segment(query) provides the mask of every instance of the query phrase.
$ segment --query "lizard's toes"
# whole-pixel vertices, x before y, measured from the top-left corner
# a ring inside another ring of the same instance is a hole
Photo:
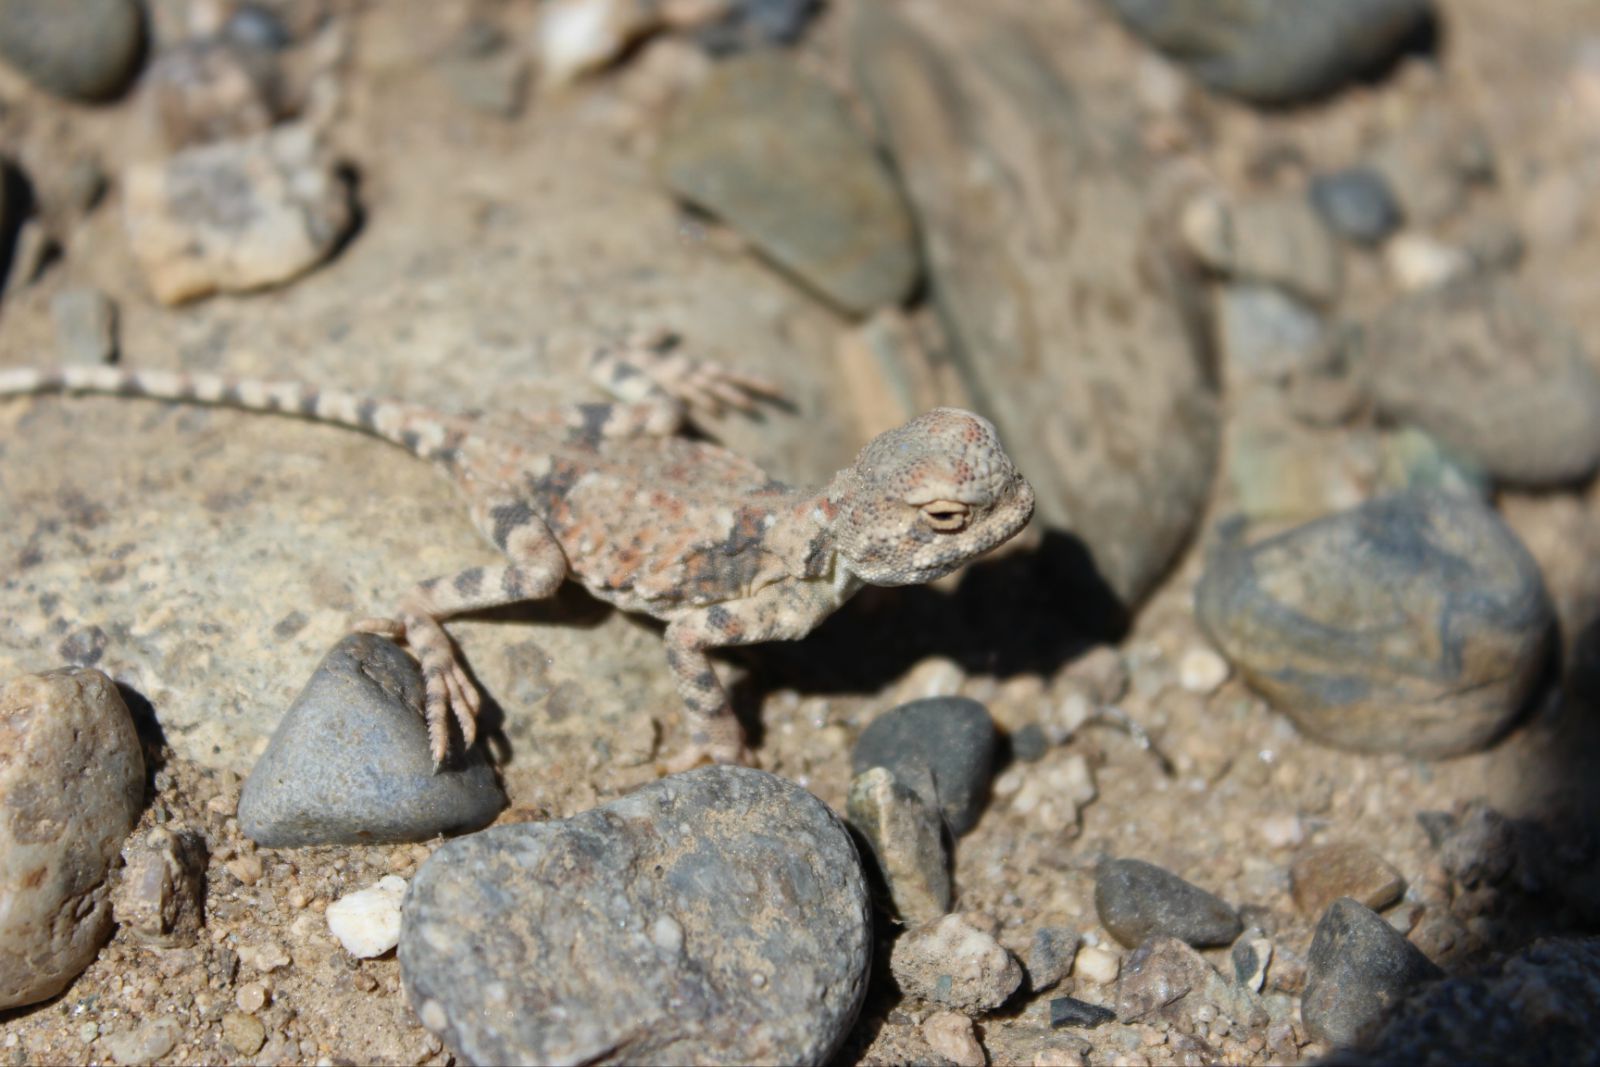
[[[399,619],[371,617],[357,621],[351,628],[352,632],[359,633],[367,633],[389,638],[403,643],[406,632],[405,625]]]

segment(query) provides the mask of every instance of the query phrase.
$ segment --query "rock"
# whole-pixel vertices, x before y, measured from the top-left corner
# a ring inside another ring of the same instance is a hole
[[[1440,862],[1452,878],[1468,889],[1497,885],[1507,880],[1516,868],[1523,848],[1513,823],[1502,813],[1480,801],[1474,801],[1440,830],[1437,842]]]
[[[1230,944],[1243,929],[1237,912],[1218,897],[1151,863],[1130,859],[1102,861],[1096,873],[1095,906],[1103,926],[1123,945],[1135,948],[1154,936],[1169,936],[1199,947]]]
[[[1224,529],[1196,589],[1196,616],[1210,638],[1249,683],[1314,738],[1356,751],[1393,751],[1432,758],[1469,751],[1487,744],[1509,723],[1530,693],[1548,652],[1553,615],[1536,565],[1495,513],[1477,501],[1454,494],[1416,491],[1387,496],[1298,527],[1246,548],[1237,528]]]
[[[1273,943],[1262,935],[1260,930],[1252,930],[1245,933],[1235,944],[1230,954],[1234,969],[1235,981],[1252,992],[1259,992],[1264,984],[1267,969],[1273,956]]]
[[[1231,382],[1280,381],[1309,366],[1313,361],[1323,337],[1323,326],[1320,318],[1313,310],[1275,287],[1252,283],[1242,283],[1225,286],[1218,295],[1220,341],[1226,358],[1227,377]]]
[[[972,1021],[968,1016],[955,1012],[946,1011],[933,1013],[922,1025],[921,1032],[933,1051],[957,1067],[986,1067],[988,1060],[975,1034]]]
[[[949,864],[939,812],[911,789],[897,781],[889,770],[875,766],[856,776],[849,789],[847,810],[851,824],[864,836],[891,900],[895,914],[910,925],[922,925],[950,911],[951,891]]]
[[[119,94],[138,72],[144,48],[144,31],[139,5],[132,0],[74,0],[70,3],[42,3],[37,0],[0,0],[0,57],[42,89],[64,98],[89,102],[104,100]]]
[[[293,36],[276,11],[271,6],[249,0],[235,5],[219,33],[221,38],[238,46],[252,49],[281,50],[293,44]]]
[[[1432,11],[1426,0],[1349,0],[1331,5],[1317,0],[1245,0],[1219,5],[1209,0],[1104,0],[1128,28],[1145,41],[1175,58],[1209,88],[1256,104],[1281,105],[1323,96],[1388,64],[1430,21]]]
[[[1489,503],[1492,495],[1492,485],[1486,473],[1476,463],[1445,447],[1426,433],[1412,426],[1384,435],[1381,444],[1381,463],[1377,484],[1382,489],[1390,491],[1405,489],[1451,492]]]
[[[1492,149],[1482,127],[1472,118],[1442,105],[1421,109],[1411,121],[1398,128],[1373,154],[1369,164],[1383,176],[1396,198],[1408,224],[1422,228],[1435,228],[1451,219],[1466,206],[1473,187],[1493,179],[1495,167]]]
[[[1413,1062],[1506,1064],[1529,1063],[1594,1063],[1593,1021],[1600,1012],[1600,938],[1561,937],[1541,940],[1492,965],[1472,974],[1446,978],[1415,993],[1398,1008],[1358,1056],[1341,1055],[1340,1062],[1355,1065]]]
[[[1253,996],[1223,979],[1195,949],[1175,938],[1159,935],[1145,942],[1130,958],[1118,982],[1116,997],[1116,1016],[1123,1024],[1142,1021],[1158,1025],[1165,1019],[1189,1025],[1208,1014],[1214,1018],[1218,1012],[1244,1027],[1264,1027],[1268,1016]]]
[[[1150,217],[1155,208],[1143,159],[1096,150],[1106,141],[1133,146],[1139,139],[1126,118],[1087,114],[1030,30],[979,5],[896,5],[856,4],[849,32],[855,77],[875,115],[917,217],[934,300],[948,331],[949,357],[973,392],[975,405],[994,419],[1039,496],[1038,519],[1082,542],[1094,573],[1072,581],[1073,590],[1132,604],[1164,573],[1208,497],[1219,433],[1215,390],[1203,370],[1202,291],[1169,251]]]
[[[0,689],[0,921],[0,1011],[44,1000],[63,990],[92,960],[111,931],[111,886],[105,880],[137,818],[144,798],[144,759],[132,719],[113,682],[96,669],[64,670],[13,678]]]
[[[131,841],[122,851],[124,867],[111,901],[116,924],[140,941],[162,946],[179,946],[194,943],[204,924],[203,906],[207,851],[204,837],[196,832],[155,827],[141,841]]]
[[[1094,1028],[1117,1017],[1113,1010],[1070,997],[1058,997],[1050,1000],[1050,1024],[1053,1029],[1068,1027]]]
[[[116,1064],[133,1065],[153,1064],[169,1054],[183,1037],[183,1024],[174,1016],[157,1016],[131,1029],[101,1036],[98,1044]]]
[[[963,697],[937,697],[907,702],[879,716],[861,733],[852,753],[852,770],[856,775],[876,766],[888,769],[897,781],[912,789],[940,814],[954,835],[959,836],[974,828],[983,810],[992,772],[998,736],[988,711],[980,703]]]
[[[1073,974],[1099,985],[1108,985],[1118,979],[1121,963],[1119,956],[1108,950],[1097,946],[1087,946],[1080,949],[1075,957],[1073,969]]]
[[[421,1021],[466,1062],[820,1062],[827,1059],[853,1023],[865,991],[870,946],[868,896],[850,836],[826,806],[794,784],[769,774],[739,767],[712,767],[666,778],[566,821],[507,825],[444,844],[417,872],[405,902],[399,956],[406,994]]]
[[[1221,687],[1229,677],[1230,669],[1225,659],[1213,650],[1205,647],[1194,647],[1185,651],[1179,662],[1178,671],[1179,684],[1186,691],[1203,695],[1209,695]]]
[[[977,917],[956,913],[900,935],[891,949],[889,964],[895,981],[905,993],[964,1012],[983,1013],[999,1007],[1022,985],[1023,971],[1017,960],[984,928]]]
[[[1066,977],[1071,970],[1080,944],[1078,932],[1061,927],[1042,927],[1034,932],[1024,966],[1029,988],[1033,993],[1049,989]]]
[[[248,49],[225,40],[204,39],[185,42],[156,56],[141,84],[140,101],[149,113],[152,126],[160,131],[169,150],[264,134],[282,114],[276,56],[270,50]]]
[[[480,746],[435,773],[421,711],[422,684],[416,663],[392,642],[370,634],[351,634],[330,651],[284,716],[242,788],[237,817],[244,834],[267,847],[294,847],[318,844],[366,844],[424,840],[437,835],[475,829],[490,822],[506,802]]]
[[[1383,175],[1376,169],[1366,166],[1355,166],[1313,177],[1309,187],[1309,200],[1326,224],[1336,233],[1355,244],[1366,246],[1378,245],[1400,227],[1403,217],[1395,197]]]
[[[1576,331],[1501,279],[1487,278],[1405,298],[1390,306],[1364,330],[1353,352],[1380,413],[1396,422],[1416,424],[1445,446],[1480,464],[1497,480],[1531,486],[1561,485],[1584,479],[1600,464],[1600,377]]]
[[[1230,431],[1233,439],[1228,458],[1229,483],[1236,496],[1234,507],[1250,520],[1302,521],[1358,505],[1371,497],[1382,463],[1381,439],[1362,428],[1314,429],[1285,417],[1273,392],[1261,391],[1262,404],[1241,403],[1236,424]]]
[[[903,300],[918,280],[919,262],[912,219],[892,175],[832,92],[780,53],[759,53],[723,62],[706,81],[676,107],[663,132],[657,163],[663,181],[675,195],[721,218],[745,235],[766,258],[848,313],[863,315]]]
[[[1398,1003],[1417,986],[1442,976],[1442,972],[1415,947],[1371,910],[1350,899],[1336,900],[1318,922],[1310,950],[1307,979],[1300,1009],[1308,1032],[1314,1039],[1336,1046],[1358,1044],[1384,1022]]]
[[[486,22],[475,21],[467,24],[447,51],[440,68],[443,78],[461,102],[483,113],[509,119],[517,116],[523,107],[528,77],[528,61],[516,48],[512,47],[499,29]]]
[[[406,880],[394,875],[387,875],[373,885],[340,898],[327,906],[326,915],[329,928],[348,953],[357,958],[373,958],[383,955],[398,944],[401,930],[401,904],[407,888]]]
[[[789,45],[799,42],[810,22],[822,9],[822,0],[734,0],[722,19],[702,29],[697,36],[703,47],[713,54],[724,54],[776,44]]]
[[[660,4],[635,0],[552,0],[541,5],[535,47],[540,83],[547,88],[559,88],[609,64],[631,45],[662,25],[663,13]]]
[[[1185,204],[1177,222],[1185,248],[1204,265],[1228,277],[1276,286],[1320,306],[1336,301],[1343,285],[1341,253],[1306,200],[1288,195],[1232,201],[1210,191],[1197,195]],[[1263,297],[1250,293],[1258,305]],[[1280,318],[1286,313],[1274,308]]]
[[[51,315],[54,323],[59,357],[64,363],[101,364],[114,362],[117,352],[117,310],[115,304],[99,289],[82,286],[60,290],[51,300]]]
[[[1307,915],[1320,916],[1337,898],[1348,897],[1375,911],[1381,911],[1399,900],[1405,888],[1405,881],[1393,866],[1369,849],[1353,843],[1335,843],[1307,849],[1295,858],[1289,872],[1291,892],[1297,906]]]
[[[1475,265],[1472,256],[1465,250],[1423,233],[1407,232],[1396,235],[1386,246],[1383,253],[1386,266],[1397,287],[1409,293],[1440,288],[1467,277],[1473,272]]]
[[[353,223],[349,192],[309,126],[283,125],[251,138],[219,142],[186,149],[163,161],[130,166],[124,177],[124,211],[129,243],[156,298],[171,305],[217,291],[245,291],[290,280],[325,259]]]
[[[253,1015],[237,1011],[231,1011],[224,1014],[221,1021],[221,1026],[224,1039],[241,1055],[251,1056],[260,1050],[266,1039],[266,1032],[263,1023]]]

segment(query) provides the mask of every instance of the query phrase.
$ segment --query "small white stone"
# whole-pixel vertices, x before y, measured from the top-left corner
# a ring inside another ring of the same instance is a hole
[[[1116,981],[1120,971],[1120,960],[1117,955],[1103,948],[1084,946],[1078,952],[1074,961],[1073,974],[1099,985],[1108,985]]]
[[[1230,668],[1225,659],[1212,649],[1198,645],[1184,653],[1179,664],[1179,681],[1182,688],[1188,692],[1208,695],[1216,691],[1229,678]]]
[[[1275,848],[1292,848],[1302,843],[1305,838],[1304,826],[1297,815],[1286,813],[1265,816],[1258,824],[1257,831],[1264,842],[1269,846]]]
[[[1384,250],[1385,261],[1391,276],[1402,289],[1413,291],[1436,288],[1467,275],[1473,267],[1472,257],[1464,250],[1419,233],[1401,233],[1390,240]]]
[[[330,904],[325,910],[329,929],[351,955],[361,958],[377,957],[394,948],[399,940],[401,921],[401,904],[407,885],[405,879],[395,875],[387,875],[372,886],[348,895]]]
[[[651,928],[651,938],[656,946],[666,952],[676,953],[681,950],[684,940],[684,932],[682,927],[673,917],[664,915],[655,920]]]

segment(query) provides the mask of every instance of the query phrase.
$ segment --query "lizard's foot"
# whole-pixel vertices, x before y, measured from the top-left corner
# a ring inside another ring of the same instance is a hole
[[[354,630],[387,637],[407,647],[419,662],[424,683],[424,717],[428,728],[430,751],[436,769],[443,764],[449,753],[449,721],[453,717],[460,726],[464,750],[471,747],[476,737],[476,718],[481,705],[481,697],[456,655],[452,642],[437,619],[425,614],[405,613],[400,619],[384,618],[365,619],[355,625]]]
[[[716,416],[729,409],[748,414],[755,411],[758,399],[782,399],[782,387],[765,378],[736,371],[715,361],[693,358],[677,348],[675,337],[663,330],[631,335],[615,358],[640,372],[665,394],[681,402],[691,411]]]
[[[711,723],[705,732],[696,731],[690,744],[675,756],[659,765],[665,774],[678,774],[709,763],[752,767],[756,766],[753,752],[744,743],[743,732],[736,721],[730,718]]]

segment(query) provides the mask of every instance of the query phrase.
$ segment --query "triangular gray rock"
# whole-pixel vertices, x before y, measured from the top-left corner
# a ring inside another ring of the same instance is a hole
[[[504,795],[480,747],[434,772],[421,711],[422,685],[418,668],[406,653],[384,637],[352,633],[332,649],[286,713],[243,787],[238,810],[238,823],[249,838],[267,847],[406,842],[484,826],[505,806]]]

